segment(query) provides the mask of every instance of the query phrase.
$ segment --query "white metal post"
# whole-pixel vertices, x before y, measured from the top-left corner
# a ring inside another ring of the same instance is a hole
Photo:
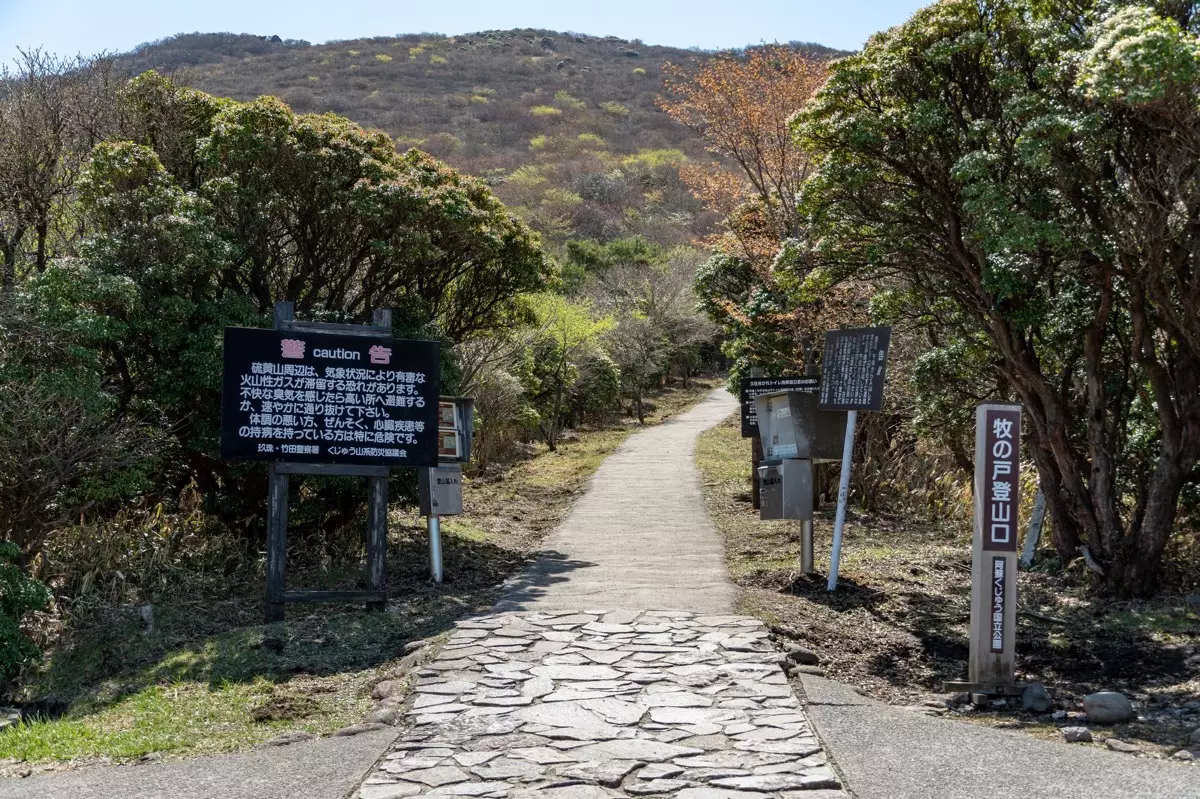
[[[436,583],[441,583],[443,579],[442,556],[442,551],[440,537],[440,521],[438,515],[430,515],[427,519],[427,526],[429,538],[430,567],[432,580]]]
[[[848,410],[841,469],[839,489],[827,590],[833,592],[837,586],[841,546],[849,488],[853,444],[857,414],[857,410]]]

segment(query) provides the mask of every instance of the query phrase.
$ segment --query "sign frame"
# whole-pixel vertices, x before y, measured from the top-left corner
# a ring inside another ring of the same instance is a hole
[[[268,492],[265,617],[267,624],[284,621],[286,603],[337,602],[364,602],[368,611],[381,611],[386,607],[385,569],[388,517],[388,483],[391,466],[387,463],[346,463],[292,460],[275,460],[268,463]],[[351,476],[366,477],[368,495],[366,571],[366,589],[338,591],[285,590],[289,481],[292,474]],[[279,301],[274,306],[274,331],[379,338],[391,338],[392,314],[391,309],[374,309],[371,324],[366,326],[295,321],[293,302]],[[434,360],[438,371],[432,374],[433,397],[440,381],[440,361]],[[431,434],[436,432],[436,403],[429,408],[433,419]],[[225,421],[224,410],[227,397],[222,396],[222,427]],[[223,388],[227,384],[223,373]]]

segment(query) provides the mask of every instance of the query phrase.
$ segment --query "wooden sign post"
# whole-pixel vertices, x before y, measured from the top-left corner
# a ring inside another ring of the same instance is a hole
[[[1021,405],[987,402],[978,406],[976,414],[976,442],[970,643],[967,683],[947,682],[944,687],[950,691],[965,691],[986,695],[1018,695],[1026,688],[1015,681],[1015,639],[1018,561],[1017,551],[1020,463]]]
[[[268,482],[266,623],[282,621],[286,602],[364,602],[369,609],[382,609],[387,598],[384,586],[389,473],[391,468],[436,466],[438,395],[440,360],[437,342],[392,339],[390,310],[376,309],[370,326],[295,321],[292,302],[275,304],[275,330],[230,327],[225,329],[222,398],[221,451],[224,459],[269,462]],[[364,590],[328,591],[286,590],[286,562],[289,479],[291,475],[341,475],[367,478],[368,500],[367,559]]]

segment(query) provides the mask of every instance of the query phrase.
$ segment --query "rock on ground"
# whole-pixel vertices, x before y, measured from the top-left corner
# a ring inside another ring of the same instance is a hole
[[[1135,712],[1129,698],[1118,692],[1099,692],[1085,696],[1083,702],[1084,710],[1089,722],[1103,724],[1114,724],[1130,720],[1135,717]]]
[[[1091,732],[1087,727],[1065,727],[1061,729],[1061,733],[1067,742],[1091,742],[1093,739]]]
[[[1034,713],[1045,713],[1050,711],[1053,707],[1053,702],[1047,690],[1042,685],[1031,685],[1023,692],[1022,699],[1022,707],[1027,711]]]

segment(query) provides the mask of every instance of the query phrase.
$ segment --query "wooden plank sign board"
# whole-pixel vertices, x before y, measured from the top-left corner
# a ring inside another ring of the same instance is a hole
[[[987,403],[978,405],[976,415],[975,508],[972,562],[972,592],[969,682],[978,686],[1003,686],[1015,683],[1015,635],[1018,557],[1017,551],[1020,464],[1021,405]]]

